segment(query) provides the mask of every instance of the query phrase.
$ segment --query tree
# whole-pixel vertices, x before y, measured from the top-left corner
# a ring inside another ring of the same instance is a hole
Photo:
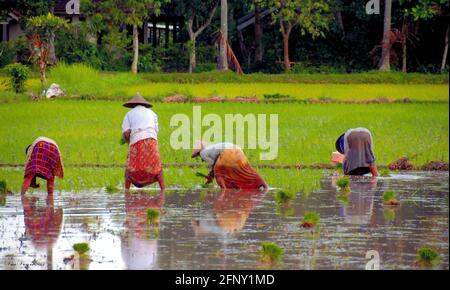
[[[2,0],[2,6],[1,4],[2,9],[0,9],[0,18],[4,17],[9,10],[15,10],[22,14],[22,15],[26,17],[44,15],[51,11],[55,4],[56,0],[38,0],[40,1],[32,0],[24,0],[4,1]]]
[[[160,14],[160,8],[163,3],[169,0],[104,0],[102,1],[93,1],[89,7],[95,12],[90,15],[99,15],[108,25],[111,29],[109,30],[113,31],[112,26],[116,26],[121,27],[123,24],[131,26],[133,31],[132,42],[133,58],[131,66],[131,71],[136,74],[138,72],[139,56],[139,35],[138,28],[143,26],[144,20],[152,13],[156,15]]]
[[[402,45],[402,72],[407,72],[407,50],[408,42],[411,42],[414,37],[415,39],[415,33],[414,28],[416,23],[421,20],[425,20],[430,19],[440,14],[442,9],[441,9],[440,5],[445,5],[446,2],[448,6],[448,1],[438,0],[424,0],[416,1],[412,2],[411,0],[400,0],[399,3],[402,9],[402,27],[401,31],[402,39],[401,41]]]
[[[4,18],[9,11],[13,10],[19,12],[23,17],[19,20],[25,27],[27,24],[26,22],[28,17],[44,15],[52,11],[55,4],[57,0],[38,0],[40,1],[32,0],[16,0],[12,1],[6,1],[2,2],[2,8],[0,12],[0,19]],[[49,41],[49,48],[48,63],[52,64],[56,63],[56,57],[54,45],[54,34]]]
[[[50,47],[57,31],[69,27],[67,20],[65,20],[50,13],[46,15],[31,17],[27,20],[27,33],[30,40],[30,46],[31,56],[38,68],[40,74],[41,88],[41,93],[46,89],[46,70],[48,63],[48,59]]]
[[[444,48],[443,57],[442,59],[440,71],[443,72],[444,72],[446,65],[448,52],[449,42],[449,27],[447,24],[447,27],[445,39],[445,44]]]
[[[263,60],[263,45],[262,41],[263,33],[263,28],[261,20],[260,11],[261,13],[261,8],[264,4],[263,1],[259,0],[253,0],[254,4],[255,22],[254,27],[255,43],[254,48],[255,46],[255,63],[261,63]]]
[[[156,0],[121,0],[120,7],[125,7],[122,11],[125,17],[125,23],[133,26],[133,59],[132,63],[131,68],[132,73],[137,74],[138,70],[139,58],[139,42],[138,27],[142,27],[144,18],[148,17],[151,8],[157,16],[160,11],[161,2]]]
[[[197,38],[211,23],[216,13],[217,8],[219,4],[219,0],[195,0],[187,1],[181,0],[177,3],[179,8],[187,18],[187,29],[190,41],[190,53],[189,68],[189,72],[192,73],[195,68],[197,64],[196,57],[196,44]]]
[[[329,21],[329,17],[328,13],[329,9],[329,4],[327,0],[272,0],[271,5],[274,10],[272,17],[273,21],[279,23],[281,32],[283,36],[283,52],[284,64],[286,71],[289,71],[291,67],[291,63],[289,55],[289,38],[294,28],[299,27],[302,35],[309,33],[313,38],[324,36],[324,31],[328,29]]]
[[[218,68],[221,71],[226,71],[229,69],[228,64],[228,1],[226,0],[221,0],[221,22],[219,47]]]
[[[378,67],[380,71],[389,71],[390,69],[390,61],[391,39],[391,32],[392,4],[392,0],[385,0],[384,21],[383,37],[382,44],[382,52]]]

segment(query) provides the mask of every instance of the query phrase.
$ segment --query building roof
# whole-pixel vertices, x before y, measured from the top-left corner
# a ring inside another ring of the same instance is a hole
[[[57,15],[67,15],[67,13],[66,9],[67,3],[71,0],[57,0],[54,7],[54,14]]]

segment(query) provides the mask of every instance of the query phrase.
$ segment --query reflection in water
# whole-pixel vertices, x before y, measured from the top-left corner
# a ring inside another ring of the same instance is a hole
[[[192,220],[192,226],[196,235],[201,235],[210,233],[224,236],[241,231],[244,227],[247,220],[251,212],[261,201],[265,194],[265,192],[258,191],[240,190],[239,191],[226,189],[221,191],[214,201],[212,210],[208,212],[206,217],[198,219]]]
[[[448,217],[448,173],[410,173],[418,178],[380,178],[377,183],[367,179],[353,179],[347,203],[337,199],[339,193],[333,185],[333,178],[326,176],[321,180],[321,188],[306,196],[299,193],[292,203],[293,216],[280,216],[277,212],[276,203],[270,194],[235,191],[209,192],[201,191],[171,192],[164,196],[153,197],[144,192],[109,194],[96,190],[78,193],[64,192],[55,195],[55,200],[47,198],[46,192],[36,192],[28,196],[10,195],[0,210],[0,269],[68,269],[63,259],[74,254],[72,244],[87,242],[91,247],[89,269],[256,269],[260,245],[264,241],[273,241],[286,251],[280,267],[284,269],[364,269],[367,262],[366,251],[375,250],[379,252],[381,261],[380,269],[415,269],[416,252],[418,248],[425,246],[437,249],[441,258],[437,268],[448,269],[448,244],[449,240]],[[315,237],[298,225],[306,211],[315,211],[321,215],[320,234]],[[383,205],[383,191],[395,190],[401,203],[394,215],[387,214]],[[159,225],[148,224],[146,214],[148,208],[156,208],[163,212]]]
[[[152,208],[162,211],[165,199],[164,193],[156,197],[152,197],[147,192],[141,191],[136,193],[130,192],[125,193],[125,208],[126,214],[125,231],[121,238],[121,246],[122,256],[127,268],[132,270],[137,269],[153,269],[157,264],[158,243],[156,237],[150,237],[156,235],[154,231],[158,230],[158,226],[150,224],[147,219],[147,209]]]
[[[22,193],[21,198],[24,215],[24,221],[26,232],[26,236],[30,238],[34,246],[39,250],[45,249],[47,254],[47,269],[53,269],[53,247],[58,239],[61,229],[63,218],[63,209],[59,208],[55,209],[53,195],[47,195],[45,206],[38,204],[39,199],[36,197],[29,197]]]
[[[343,204],[340,209],[340,213],[344,218],[344,222],[352,224],[368,224],[372,216],[374,207],[374,198],[377,194],[377,178],[369,178],[353,177],[351,181],[349,197],[348,203],[347,205]]]

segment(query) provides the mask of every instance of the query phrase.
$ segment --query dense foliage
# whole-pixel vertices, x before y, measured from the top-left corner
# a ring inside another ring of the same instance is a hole
[[[282,1],[274,0],[269,1],[251,0],[240,1],[230,0],[228,4],[229,16],[228,22],[229,41],[236,56],[245,72],[281,73],[286,70],[286,60],[291,62],[291,73],[339,73],[376,70],[381,54],[381,43],[383,31],[383,4],[380,14],[367,15],[365,9],[366,0],[287,1],[283,7]],[[56,32],[55,45],[57,58],[67,63],[86,63],[96,68],[109,71],[129,71],[138,48],[138,69],[142,72],[187,72],[190,66],[194,73],[213,70],[218,58],[217,38],[220,27],[220,4],[212,0],[209,6],[187,5],[184,0],[160,1],[149,1],[147,6],[134,1],[105,0],[98,3],[86,0],[81,0],[82,21],[72,25],[70,29]],[[446,33],[448,34],[448,2],[441,0],[404,0],[393,2],[392,17],[391,69],[412,72],[436,72],[448,70],[447,59],[442,67]],[[148,17],[166,13],[178,15],[184,19],[179,36],[180,42],[158,43],[157,47],[142,44],[133,47],[133,24],[141,28],[146,14],[141,11],[149,8]],[[0,45],[0,67],[13,62],[27,63],[27,39],[20,38]],[[35,15],[45,15],[54,2],[49,0],[31,1],[20,0],[8,7],[23,14],[22,27],[27,25],[26,19]],[[253,15],[257,10],[260,19],[257,27],[253,24],[238,30],[242,17]],[[195,37],[195,64],[192,68],[192,57],[193,44],[189,32],[190,23],[194,32],[201,31]],[[283,30],[290,29],[287,60]],[[304,10],[294,9],[299,6],[313,9],[306,16]],[[138,10],[134,15],[131,9],[134,4]],[[273,12],[261,14],[269,9]]]

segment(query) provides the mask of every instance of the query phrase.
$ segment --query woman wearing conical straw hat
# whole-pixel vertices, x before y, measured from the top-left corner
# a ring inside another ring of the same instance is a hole
[[[124,106],[131,109],[125,116],[122,125],[122,129],[123,139],[129,144],[128,155],[128,160],[125,175],[125,188],[128,192],[132,184],[139,188],[158,182],[162,193],[165,191],[165,187],[162,167],[160,157],[157,138],[159,130],[157,115],[150,109],[152,106],[148,101],[139,94],[137,95],[124,104]]]
[[[219,143],[210,145],[202,141],[198,141],[192,153],[192,158],[201,157],[202,160],[207,163],[210,171],[209,175],[207,177],[207,183],[211,183],[214,177],[221,189],[252,189],[256,190],[265,189],[269,187],[263,179],[250,164],[244,153],[240,147],[231,143]]]

